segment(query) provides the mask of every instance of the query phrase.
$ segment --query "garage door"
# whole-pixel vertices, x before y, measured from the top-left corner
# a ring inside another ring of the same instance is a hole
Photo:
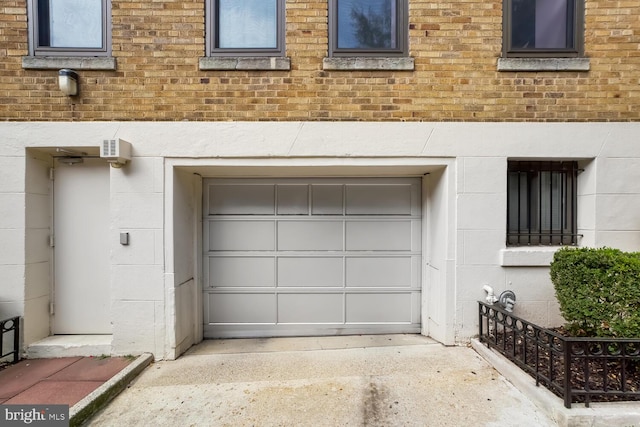
[[[203,185],[204,311],[204,337],[250,337],[387,333],[414,333],[420,331],[421,221],[421,197],[420,180],[411,178],[371,179],[276,179],[269,180],[229,179],[207,179]]]

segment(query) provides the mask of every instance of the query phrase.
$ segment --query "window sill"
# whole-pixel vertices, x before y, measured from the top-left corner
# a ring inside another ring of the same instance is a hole
[[[214,56],[210,57],[201,57],[199,60],[199,70],[265,70],[288,71],[291,69],[290,58],[286,57],[249,57],[235,56],[231,57]]]
[[[589,58],[498,58],[497,71],[589,71],[590,67],[590,62]]]
[[[54,69],[71,68],[77,70],[116,70],[116,59],[113,57],[96,57],[74,56],[64,57],[66,56],[22,56],[22,69]]]
[[[530,246],[528,247],[522,247],[502,249],[500,252],[500,265],[508,267],[512,266],[527,267],[525,266],[538,267],[548,267],[553,260],[553,257],[556,251],[562,248],[562,246],[554,246],[550,247],[540,246]]]
[[[369,70],[374,71],[379,70],[414,71],[414,58],[410,57],[325,57],[323,60],[323,70],[334,70],[339,71],[343,70],[347,71],[352,70]]]

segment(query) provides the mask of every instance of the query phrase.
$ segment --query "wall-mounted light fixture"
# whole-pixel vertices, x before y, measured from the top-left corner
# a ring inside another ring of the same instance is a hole
[[[65,95],[70,96],[74,96],[78,94],[78,74],[74,71],[70,69],[59,69],[58,80],[59,88]]]

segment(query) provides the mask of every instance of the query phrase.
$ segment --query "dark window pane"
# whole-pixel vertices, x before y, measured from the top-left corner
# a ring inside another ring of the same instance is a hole
[[[542,215],[541,216],[541,231],[550,232],[557,232],[562,230],[565,224],[562,218],[562,214],[566,208],[561,195],[566,194],[566,190],[562,188],[565,181],[562,179],[564,174],[559,172],[541,172],[540,176],[541,180],[540,202]]]
[[[396,42],[397,38],[397,13],[395,0],[338,0],[337,17],[337,48],[342,49],[393,49],[397,48]]]
[[[512,48],[523,49],[561,49],[573,47],[573,14],[574,0],[512,0],[511,17],[511,40]]]
[[[219,0],[217,12],[217,37],[216,48],[253,49],[277,49],[277,0]]]

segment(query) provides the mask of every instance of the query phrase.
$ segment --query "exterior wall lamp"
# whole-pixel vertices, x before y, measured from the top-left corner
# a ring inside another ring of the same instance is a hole
[[[59,88],[65,95],[70,96],[74,96],[78,94],[78,74],[74,70],[68,69],[61,69],[58,73],[58,82]]]

